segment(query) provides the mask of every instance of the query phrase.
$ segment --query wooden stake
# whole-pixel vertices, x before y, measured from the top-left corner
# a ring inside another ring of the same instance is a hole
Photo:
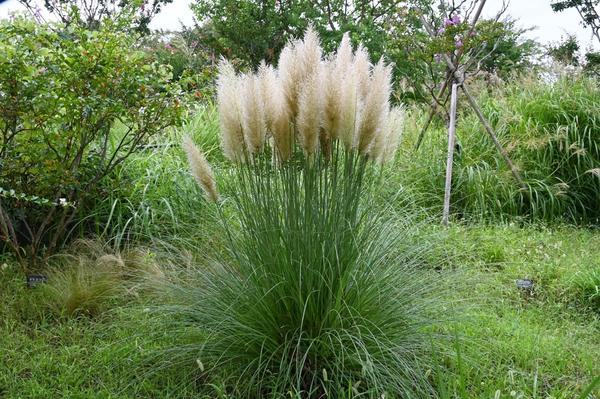
[[[455,144],[456,120],[457,96],[458,83],[453,83],[452,85],[450,111],[450,121],[448,131],[448,150],[446,170],[445,190],[442,225],[448,226],[449,221],[451,186],[452,176],[453,160]]]

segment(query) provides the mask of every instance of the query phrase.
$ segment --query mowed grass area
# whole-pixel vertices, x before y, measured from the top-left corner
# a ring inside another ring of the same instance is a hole
[[[442,359],[440,369],[431,371],[431,377],[441,397],[468,398],[577,398],[600,372],[600,308],[594,292],[600,284],[594,277],[600,274],[600,235],[597,231],[567,227],[455,225],[446,231],[431,223],[423,228],[443,238],[434,251],[432,263],[440,268],[457,270],[457,288],[453,295],[463,310],[455,323],[448,324],[446,332],[456,337],[456,355]],[[44,299],[41,289],[26,289],[24,279],[10,259],[4,259],[0,264],[0,398],[168,398],[198,397],[196,383],[181,377],[197,365],[180,365],[164,369],[152,360],[153,350],[168,346],[169,337],[153,335],[153,320],[147,311],[154,300],[142,293],[114,298],[111,306],[94,316],[57,317],[43,310]],[[531,293],[519,292],[514,281],[520,278],[534,279],[536,289]],[[212,398],[221,396],[216,386]],[[590,397],[600,397],[600,391],[595,390]]]

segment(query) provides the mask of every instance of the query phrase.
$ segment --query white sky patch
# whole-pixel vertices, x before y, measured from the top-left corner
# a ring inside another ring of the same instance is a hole
[[[550,6],[550,0],[512,0],[508,9],[507,14],[518,20],[518,26],[523,27],[534,27],[534,31],[528,32],[527,36],[543,44],[557,42],[570,33],[576,35],[583,51],[590,47],[600,51],[600,44],[592,38],[591,30],[581,26],[579,14],[574,10],[569,10],[554,14]],[[151,22],[150,27],[154,29],[178,30],[182,24],[188,26],[193,25],[194,16],[189,7],[193,0],[174,0],[173,2],[165,6],[159,15]],[[6,18],[11,11],[24,9],[16,0],[8,0],[0,5],[0,18]],[[484,12],[484,17],[490,17],[496,14],[502,4],[502,0],[488,0]]]

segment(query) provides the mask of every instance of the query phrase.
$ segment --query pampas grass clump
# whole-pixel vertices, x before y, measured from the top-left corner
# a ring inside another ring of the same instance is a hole
[[[377,165],[394,157],[403,120],[402,108],[390,107],[391,69],[382,60],[373,66],[362,46],[353,52],[347,34],[335,56],[324,58],[315,32],[310,28],[303,39],[289,43],[281,54],[277,69],[263,64],[255,74],[236,75],[228,62],[221,63],[218,92],[222,148],[235,167],[223,191],[228,199],[217,204],[229,242],[227,254],[192,272],[193,287],[184,281],[174,285],[175,304],[165,309],[173,323],[168,334],[179,337],[183,344],[169,352],[177,364],[194,365],[197,379],[234,397],[253,398],[426,397],[433,394],[427,376],[429,351],[439,342],[430,335],[440,286],[434,287],[430,278],[419,270],[421,248],[399,251],[402,234],[411,234],[411,227],[397,228],[393,213],[376,211],[368,201],[379,174]],[[184,143],[193,173],[207,195],[216,202],[217,197],[211,173],[189,140]]]

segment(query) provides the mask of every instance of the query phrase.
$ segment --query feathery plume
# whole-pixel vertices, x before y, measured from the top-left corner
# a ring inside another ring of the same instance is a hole
[[[182,147],[186,153],[191,172],[197,182],[210,200],[216,203],[218,202],[219,196],[211,167],[202,153],[195,145],[190,137],[186,135],[183,140]]]
[[[340,135],[341,113],[343,93],[343,83],[347,76],[352,64],[352,50],[348,33],[345,33],[339,48],[335,56],[326,62],[324,66],[324,80],[323,84],[324,88],[324,111],[323,130],[327,138],[332,138],[337,139]]]
[[[320,65],[322,54],[318,35],[312,26],[309,26],[305,33],[304,39],[288,43],[281,52],[279,62],[279,73],[285,95],[288,108],[288,113],[294,120],[297,116],[299,111],[299,100],[300,92],[307,80],[312,79],[312,77]]]
[[[297,115],[298,109],[298,85],[301,75],[300,63],[298,55],[298,42],[294,41],[287,44],[283,49],[280,55],[278,66],[278,71],[281,82],[281,86],[284,94],[287,108],[288,108],[286,112],[293,118]]]
[[[257,73],[260,87],[263,97],[263,103],[266,127],[267,127],[267,131],[272,133],[273,117],[272,108],[277,104],[275,97],[277,96],[277,92],[281,92],[275,69],[270,65],[266,65],[263,60],[260,65]]]
[[[362,45],[357,48],[355,54],[353,64],[353,68],[357,76],[358,86],[359,93],[358,94],[359,101],[363,101],[367,95],[370,89],[369,85],[370,81],[370,73],[372,65],[369,60],[369,56],[367,51]]]
[[[386,122],[385,118],[389,107],[389,100],[391,92],[391,68],[385,65],[382,57],[374,68],[369,84],[370,88],[364,102],[364,107],[361,114],[360,124],[357,130],[357,140],[360,153],[366,153],[374,138],[378,130],[382,129]]]
[[[404,125],[404,109],[401,107],[395,107],[391,109],[386,124],[384,146],[378,158],[381,163],[393,160],[396,153]]]
[[[262,149],[266,135],[266,124],[264,108],[264,101],[261,84],[258,76],[253,74],[248,74],[241,77],[241,91],[239,94],[242,99],[242,119],[243,135],[247,150],[250,155],[257,153]]]
[[[335,60],[336,68],[339,70],[346,70],[351,65],[353,56],[352,52],[352,48],[349,35],[346,31],[343,36],[339,47],[336,54]]]
[[[275,70],[271,67],[264,66],[259,69],[259,73],[263,94],[267,128],[273,138],[275,148],[278,159],[283,162],[287,160],[291,157],[293,142],[293,133],[290,127],[289,115],[281,82]]]
[[[313,71],[312,75],[306,78],[299,95],[299,108],[297,122],[298,135],[301,146],[306,154],[311,154],[315,152],[319,143],[319,137],[323,110],[321,93],[322,75],[322,65],[319,64],[317,69]]]
[[[324,62],[322,70],[323,98],[323,113],[322,128],[320,134],[320,142],[323,150],[326,154],[331,146],[331,140],[337,132],[340,121],[340,79],[336,77],[335,59]]]
[[[382,58],[374,67],[370,62],[366,49],[360,45],[353,54],[349,35],[345,33],[335,56],[323,61],[318,35],[312,26],[307,29],[303,39],[289,42],[284,48],[280,56],[278,69],[262,64],[257,73],[237,76],[229,63],[223,62],[220,68],[218,98],[221,117],[222,142],[226,155],[233,160],[240,160],[246,152],[251,155],[261,152],[268,137],[278,161],[282,162],[290,158],[294,150],[294,135],[298,134],[298,141],[305,154],[312,155],[320,145],[322,152],[327,153],[331,147],[332,140],[340,140],[348,150],[357,148],[360,153],[382,162],[393,157],[402,123],[402,109],[390,110],[389,98],[391,93],[391,66],[386,66]]]
[[[357,120],[358,92],[358,81],[356,72],[354,69],[350,68],[341,82],[340,91],[339,120],[339,124],[336,132],[332,135],[342,141],[347,149],[354,147],[354,133]]]
[[[306,31],[303,40],[298,44],[297,51],[298,61],[300,61],[300,78],[297,84],[302,85],[304,81],[311,78],[319,70],[322,57],[322,52],[318,35],[316,31],[312,25],[309,25]]]
[[[389,121],[390,123],[390,114],[391,112],[388,108],[385,112],[381,126],[377,131],[370,146],[366,151],[367,155],[371,160],[375,160],[381,163],[383,162],[382,159],[386,146],[386,141],[389,135],[388,132],[391,127]]]
[[[219,66],[219,73],[217,83],[217,99],[219,111],[220,125],[220,136],[223,150],[228,159],[235,161],[241,160],[243,156],[243,136],[238,89],[238,79],[232,65],[228,61],[222,60]]]
[[[356,104],[354,130],[351,134],[351,147],[357,147],[358,144],[359,128],[362,122],[366,98],[370,88],[369,88],[371,73],[371,67],[368,54],[365,48],[360,44],[355,53],[352,66],[352,72],[354,73],[356,81],[356,93],[355,98]]]

